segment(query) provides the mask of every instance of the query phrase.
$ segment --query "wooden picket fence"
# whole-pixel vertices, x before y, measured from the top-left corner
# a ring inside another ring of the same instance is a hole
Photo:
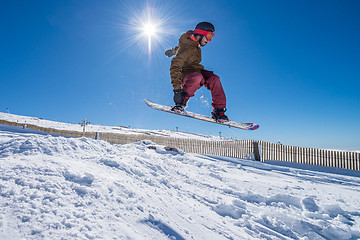
[[[124,144],[136,142],[144,140],[149,140],[157,144],[161,145],[168,146],[180,149],[185,152],[189,153],[193,153],[213,155],[233,157],[240,158],[248,158],[252,154],[253,150],[253,140],[233,141],[210,141],[193,139],[177,138],[139,134],[131,134],[103,133],[98,134],[99,139],[107,141],[114,144]]]
[[[262,141],[258,141],[261,146],[261,157],[264,161],[269,160],[275,160],[298,163],[316,165],[349,169],[354,170],[360,170],[360,153],[344,151],[327,150],[323,149],[309,148],[296,147],[277,144]]]
[[[149,140],[157,144],[177,148],[189,153],[194,153],[242,158],[255,158],[255,160],[263,161],[272,160],[282,161],[305,164],[317,165],[340,168],[355,170],[360,170],[360,153],[353,152],[326,150],[322,149],[295,147],[261,141],[252,140],[230,141],[211,141],[192,139],[173,138],[162,136],[157,136],[142,134],[128,134],[97,132],[81,132],[41,127],[34,125],[24,123],[12,122],[0,120],[0,124],[4,124],[37,130],[53,134],[72,137],[84,137],[103,140],[115,144],[125,144],[137,142],[145,140]]]

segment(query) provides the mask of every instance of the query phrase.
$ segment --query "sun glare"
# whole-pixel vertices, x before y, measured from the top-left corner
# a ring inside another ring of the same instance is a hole
[[[156,39],[156,34],[158,31],[159,27],[155,25],[149,19],[149,22],[145,23],[142,28],[142,34],[143,34],[147,37],[148,49],[149,54],[151,53],[152,45],[152,37],[155,37]]]
[[[148,12],[143,17],[138,19],[138,21],[134,27],[134,29],[136,32],[136,39],[141,42],[146,43],[148,52],[150,55],[152,50],[153,45],[160,42],[161,40],[160,35],[164,32],[161,26],[165,23],[160,21],[156,18],[156,17],[152,15],[149,9],[148,8]]]
[[[156,31],[157,33],[157,27],[151,22],[146,23],[143,27],[143,31],[146,35],[151,36],[155,35]]]
[[[153,52],[158,55],[163,53],[164,49],[157,49],[161,46],[166,46],[165,42],[168,40],[168,35],[173,33],[174,29],[174,16],[176,15],[166,4],[162,4],[164,5],[150,7],[149,4],[142,9],[137,5],[128,6],[127,12],[129,16],[127,23],[123,25],[127,30],[129,37],[126,41],[121,48],[124,49],[132,47],[133,48],[135,43],[136,48],[140,55],[146,51],[150,57]]]

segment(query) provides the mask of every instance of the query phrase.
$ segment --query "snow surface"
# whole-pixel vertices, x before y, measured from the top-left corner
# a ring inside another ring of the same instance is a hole
[[[231,158],[167,151],[164,146],[159,146],[148,141],[122,145],[113,145],[106,142],[84,138],[72,138],[50,135],[19,127],[0,125],[0,239],[208,239],[360,239],[360,173],[355,171],[318,167],[304,167],[287,163],[283,165]]]
[[[157,136],[161,136],[179,138],[188,138],[201,140],[218,141],[228,141],[232,139],[229,139],[217,136],[212,136],[199,134],[180,132],[181,131],[160,130],[135,129],[123,126],[104,126],[100,125],[88,124],[85,128],[87,132],[108,132],[124,134],[141,134]],[[25,124],[32,124],[40,127],[51,128],[60,130],[64,130],[77,131],[82,132],[84,127],[79,124],[75,124],[59,122],[47,120],[41,118],[24,116],[6,113],[0,112],[0,119],[3,120]]]

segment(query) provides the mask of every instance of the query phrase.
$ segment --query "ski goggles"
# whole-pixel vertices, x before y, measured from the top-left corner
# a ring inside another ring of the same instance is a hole
[[[195,29],[194,32],[194,34],[199,34],[204,35],[209,42],[211,41],[215,34],[213,32],[209,31],[207,31],[199,29]]]

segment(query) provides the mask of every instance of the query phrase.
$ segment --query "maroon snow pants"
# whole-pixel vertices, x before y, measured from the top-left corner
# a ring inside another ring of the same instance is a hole
[[[220,81],[220,77],[216,75],[210,71],[202,71],[200,72],[190,72],[185,75],[183,79],[183,91],[187,93],[191,97],[193,97],[195,92],[201,87],[204,86],[211,91],[212,101],[212,106],[215,108],[226,108],[226,97],[222,85]]]

